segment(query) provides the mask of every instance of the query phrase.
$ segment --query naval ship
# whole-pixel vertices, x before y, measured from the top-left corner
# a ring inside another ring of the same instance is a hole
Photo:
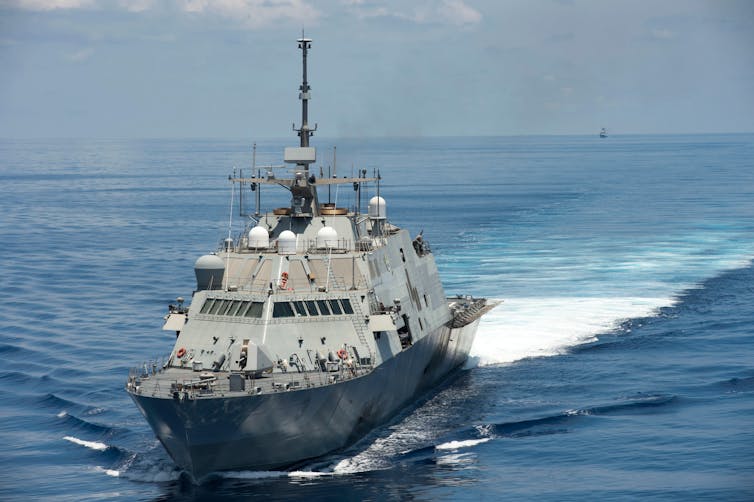
[[[175,463],[197,479],[215,471],[285,469],[348,446],[396,414],[466,361],[481,316],[497,303],[469,296],[446,298],[431,248],[421,234],[415,237],[388,220],[386,202],[379,194],[380,175],[368,177],[362,168],[355,177],[315,176],[316,151],[309,141],[315,130],[308,123],[307,55],[312,39],[302,38],[297,41],[303,57],[303,81],[300,87],[302,122],[297,131],[300,145],[284,149],[284,166],[229,177],[235,185],[256,191],[257,212],[247,216],[245,228],[234,238],[230,233],[215,252],[199,257],[195,262],[196,288],[188,307],[180,297],[169,309],[163,329],[177,332],[172,352],[163,361],[146,364],[129,374],[126,389]],[[354,189],[357,202],[351,209],[319,202],[318,190],[341,184]],[[267,184],[290,191],[290,206],[259,213],[260,189]],[[374,187],[377,194],[369,199],[366,213],[361,212],[362,189]]]

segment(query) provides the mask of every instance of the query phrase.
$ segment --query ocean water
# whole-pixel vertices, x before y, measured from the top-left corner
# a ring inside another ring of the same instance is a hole
[[[216,499],[491,500],[754,500],[754,135],[465,138],[338,140],[313,138],[324,173],[333,166],[331,146],[337,145],[338,175],[380,169],[390,221],[425,236],[433,246],[447,294],[466,293],[503,300],[482,322],[467,367],[351,448],[286,471],[222,473],[196,486],[174,466],[123,389],[129,367],[171,350],[174,336],[159,329],[168,304],[178,296],[191,297],[194,259],[214,248],[242,218],[229,215],[230,186],[226,175],[251,166],[249,141],[185,140],[0,140],[0,275],[4,285],[0,316],[0,500],[174,500]],[[295,141],[273,140],[258,143],[257,165],[279,164],[282,147]],[[266,209],[286,203],[285,194],[266,189],[261,196]],[[348,188],[328,194],[339,205],[354,205],[354,192]]]

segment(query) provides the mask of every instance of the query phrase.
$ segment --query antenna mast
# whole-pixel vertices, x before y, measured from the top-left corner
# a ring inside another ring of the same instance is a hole
[[[298,39],[298,48],[302,50],[303,76],[300,88],[299,98],[302,102],[302,123],[300,128],[296,130],[300,139],[300,147],[309,147],[309,139],[317,128],[316,123],[313,130],[308,126],[308,101],[311,97],[310,90],[307,79],[307,53],[311,46],[312,39],[305,38],[302,31],[302,38]]]

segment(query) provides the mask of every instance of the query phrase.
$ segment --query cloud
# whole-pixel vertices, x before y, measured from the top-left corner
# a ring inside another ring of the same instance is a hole
[[[214,15],[230,19],[251,27],[260,27],[276,21],[286,20],[309,24],[314,23],[320,16],[320,12],[304,0],[168,0],[161,2],[154,0],[92,0],[0,0],[0,6],[4,6],[24,10],[43,11],[90,8],[101,9],[112,8],[137,13],[151,10],[159,5],[171,4],[181,11],[190,14]]]
[[[75,52],[70,53],[65,56],[69,61],[76,62],[82,62],[90,58],[95,51],[91,48],[85,48]]]
[[[353,0],[341,0],[341,4],[345,6],[351,14],[359,19],[382,18],[393,18],[417,24],[429,24],[433,23],[446,24],[452,24],[460,26],[477,24],[481,21],[482,17],[478,11],[468,5],[462,0],[430,0],[408,8],[404,2]]]
[[[322,15],[311,0],[108,0],[0,0],[0,6],[25,10],[42,11],[82,9],[111,9],[139,13],[170,5],[182,12],[191,15],[218,16],[252,28],[257,28],[281,21],[290,21],[302,25],[311,25],[317,22]],[[418,24],[438,24],[462,26],[471,26],[480,23],[482,19],[482,14],[463,0],[427,0],[415,3],[407,3],[390,0],[341,0],[340,4],[352,15],[359,19],[384,18],[391,18]]]
[[[440,15],[448,21],[454,24],[460,25],[475,24],[479,23],[481,21],[482,17],[478,11],[467,5],[461,0],[444,0],[439,9]]]
[[[151,9],[154,4],[154,0],[118,0],[118,5],[122,8],[130,12],[136,13],[146,11]]]
[[[94,5],[94,0],[3,0],[0,4],[0,6],[6,6],[20,9],[38,11],[46,11],[60,9],[72,9],[88,7]]]
[[[653,38],[658,39],[665,40],[669,40],[675,38],[676,34],[670,30],[665,28],[655,28],[651,30],[651,34]]]
[[[260,27],[275,21],[286,20],[309,24],[315,22],[320,16],[320,12],[303,0],[178,0],[179,7],[187,13],[206,13],[239,20],[244,24],[254,27]]]

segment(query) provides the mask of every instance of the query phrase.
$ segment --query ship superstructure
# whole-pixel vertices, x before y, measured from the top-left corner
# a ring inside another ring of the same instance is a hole
[[[315,129],[308,125],[307,54],[312,41],[303,37],[297,41],[303,57],[302,112],[298,147],[286,148],[283,157],[291,175],[283,177],[271,170],[263,175],[231,177],[231,182],[258,190],[264,185],[277,185],[290,191],[290,205],[248,219],[250,223],[237,238],[228,237],[217,252],[200,257],[195,264],[197,283],[190,306],[172,305],[163,327],[178,334],[172,352],[164,363],[148,365],[130,375],[126,388],[175,462],[197,477],[216,470],[243,469],[266,470],[287,467],[347,446],[395,413],[466,360],[480,316],[495,304],[471,297],[446,298],[430,246],[421,235],[414,237],[388,220],[386,200],[378,195],[369,199],[367,212],[319,202],[317,189],[339,184],[355,188],[360,200],[364,184],[379,185],[379,176],[368,177],[362,169],[356,177],[316,177],[310,167],[316,160],[316,150],[308,142]]]

